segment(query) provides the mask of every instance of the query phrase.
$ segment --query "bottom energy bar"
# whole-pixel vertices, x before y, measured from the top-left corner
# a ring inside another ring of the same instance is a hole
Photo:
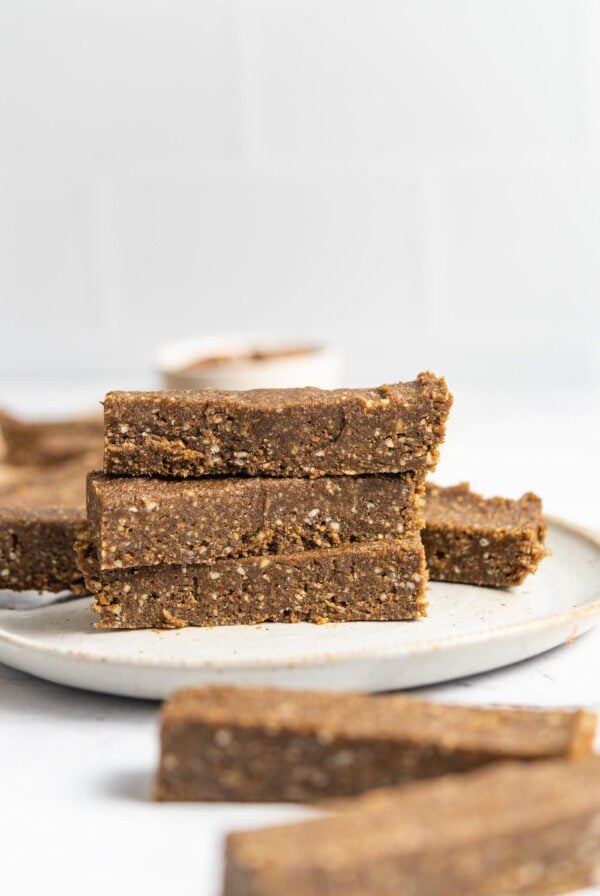
[[[95,596],[93,607],[100,617],[97,627],[114,629],[165,628],[282,622],[316,622],[412,620],[426,615],[425,589],[427,577],[423,548],[419,536],[408,536],[402,539],[295,553],[219,561],[211,565],[166,566],[100,571],[92,545],[85,538],[75,546],[86,585]]]

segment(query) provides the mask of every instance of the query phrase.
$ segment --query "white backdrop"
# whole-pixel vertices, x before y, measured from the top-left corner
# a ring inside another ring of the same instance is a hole
[[[345,349],[348,383],[373,384],[412,376],[425,366],[445,375],[456,398],[436,480],[444,484],[467,479],[482,493],[515,496],[530,488],[543,496],[545,510],[598,529],[597,469],[600,439],[595,389],[600,382],[600,0],[0,0],[0,404],[36,414],[101,398],[106,388],[151,384],[154,350],[166,339],[246,329],[325,336]],[[222,834],[227,830],[289,818],[296,809],[149,804],[146,800],[157,749],[156,707],[63,689],[0,667],[0,835],[4,891],[27,894],[129,893],[218,896]],[[598,639],[586,634],[577,643],[515,667],[427,692],[448,699],[475,703],[586,704],[598,711]]]
[[[246,328],[311,333],[331,338],[346,349],[349,382],[372,383],[409,376],[426,366],[447,374],[450,383],[588,385],[600,377],[597,355],[600,273],[600,1],[564,0],[168,0],[0,0],[0,294],[4,312],[0,373],[4,383],[107,376],[111,384],[149,372],[155,347],[167,338]]]

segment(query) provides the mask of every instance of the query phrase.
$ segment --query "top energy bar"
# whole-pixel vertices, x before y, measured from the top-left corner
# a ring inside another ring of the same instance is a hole
[[[317,477],[321,476],[393,473],[409,470],[428,472],[435,467],[452,399],[444,379],[425,371],[413,382],[381,386],[375,389],[320,390],[315,388],[238,391],[201,390],[152,392],[109,392],[104,403],[105,438],[104,451],[104,473],[117,475],[176,477],[180,478],[221,475]]]

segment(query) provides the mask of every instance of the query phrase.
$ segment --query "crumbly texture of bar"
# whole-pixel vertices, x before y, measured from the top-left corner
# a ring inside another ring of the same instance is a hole
[[[104,628],[175,628],[189,625],[209,626],[274,622],[317,622],[408,620],[426,615],[425,589],[427,578],[423,549],[419,538],[415,535],[392,541],[338,547],[292,554],[220,560],[211,565],[162,566],[133,569],[100,571],[93,549],[87,539],[75,546],[87,586],[96,598],[93,608],[101,617],[96,626]]]
[[[98,461],[97,453],[29,475],[20,482],[13,482],[0,489],[0,588],[17,591],[47,591],[56,593],[67,590],[80,594],[86,593],[83,578],[77,564],[73,543],[84,535],[86,527],[85,502],[85,481],[88,470]]]
[[[71,419],[47,421],[25,421],[0,411],[0,431],[4,448],[3,460],[7,463],[22,466],[50,466],[80,457],[100,448],[102,444],[103,422],[101,414],[95,414]]]
[[[415,531],[418,526],[423,478],[413,471],[393,476],[323,477],[313,480],[289,478],[205,478],[197,480],[167,480],[122,477],[112,478],[98,472],[88,476],[87,501],[89,530],[101,569],[113,569],[168,564],[194,564],[210,562],[220,558],[268,554],[279,554],[318,549],[357,542],[387,540]]]
[[[327,475],[395,473],[409,469],[427,470],[435,467],[438,446],[443,440],[446,420],[452,400],[444,380],[423,372],[416,381],[367,389],[320,390],[315,388],[258,390],[235,392],[212,390],[161,392],[110,392],[104,401],[105,427],[104,472],[114,475],[196,477],[212,474],[311,477]]]
[[[285,826],[233,834],[227,838],[224,896],[342,896],[388,896],[393,893],[409,893],[421,896],[486,896],[548,892],[551,883],[565,884],[597,861],[600,850],[600,760],[596,756],[579,762],[499,763],[466,774],[450,775],[397,790],[376,791],[355,800],[340,814]]]
[[[541,500],[535,495],[529,492],[517,500],[495,497],[487,499],[471,491],[467,483],[445,488],[427,484],[424,509],[425,525],[422,535],[431,580],[490,586],[513,586],[521,584],[528,574],[535,572],[540,561],[548,552],[544,545],[546,528],[543,522]]]
[[[538,710],[518,708],[483,709],[429,702],[398,694],[373,696],[217,686],[185,689],[174,694],[163,706],[161,721],[161,758],[155,786],[156,800],[260,802],[311,802],[325,798],[349,796],[373,789],[469,769],[500,759],[577,758],[591,754],[596,722],[595,715],[582,711]]]
[[[75,541],[82,536],[85,529],[85,516],[83,512],[69,511],[53,508],[35,511],[11,511],[0,507],[0,589],[19,591],[59,592],[68,591],[79,594],[85,594],[83,577],[78,568],[73,547]]]

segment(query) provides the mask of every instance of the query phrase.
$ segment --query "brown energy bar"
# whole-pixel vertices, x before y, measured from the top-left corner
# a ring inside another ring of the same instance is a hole
[[[78,567],[73,545],[76,539],[81,538],[86,529],[85,502],[85,481],[87,471],[97,463],[98,453],[31,474],[20,482],[14,482],[0,490],[0,588],[17,591],[37,591],[85,593],[83,577]]]
[[[527,493],[517,500],[495,497],[487,499],[471,491],[465,482],[453,487],[443,488],[427,484],[424,510],[425,526],[422,535],[431,580],[490,586],[512,586],[521,584],[528,574],[535,571],[541,559],[548,553],[544,546],[546,528],[543,522],[540,499],[532,493]]]
[[[401,695],[373,696],[218,686],[179,690],[163,707],[161,722],[161,756],[154,796],[160,800],[263,802],[311,802],[326,798],[351,796],[373,788],[395,785],[473,768],[500,759],[580,758],[591,753],[596,716],[583,711],[536,710],[513,707],[486,709],[430,702]]]
[[[103,628],[175,628],[189,625],[209,626],[271,622],[317,622],[408,620],[426,615],[425,589],[427,576],[422,545],[417,534],[394,540],[278,555],[220,560],[211,565],[165,565],[135,569],[100,571],[92,545],[85,539],[75,547],[87,587],[96,597],[93,609],[101,616],[96,626]]]
[[[594,757],[573,763],[556,760],[534,763],[499,763],[466,774],[450,775],[401,789],[379,790],[359,798],[338,814],[299,823],[229,835],[226,844],[224,896],[389,896],[393,894],[417,894],[421,896],[520,896],[552,892],[584,878],[600,856],[600,758]]]
[[[99,448],[102,444],[103,424],[101,413],[71,419],[42,421],[26,421],[0,411],[0,433],[4,447],[3,461],[13,465],[46,466],[64,462],[79,457]]]
[[[522,880],[523,875],[520,871],[521,880],[514,881],[513,888],[518,886],[518,896],[560,896],[591,887],[598,883],[597,867],[594,861],[588,863],[575,861],[573,863],[565,862],[559,866],[548,868],[543,880],[534,881],[530,884],[525,884]]]
[[[426,470],[435,467],[438,446],[442,442],[451,399],[444,380],[423,372],[416,381],[367,389],[271,389],[235,392],[211,390],[164,392],[110,392],[104,402],[105,427],[104,472],[115,475],[197,477],[212,474],[314,477],[326,475],[393,473],[410,469]]]
[[[421,477],[413,471],[392,476],[322,477],[314,480],[287,478],[205,478],[197,480],[168,480],[123,477],[112,478],[98,472],[88,476],[87,499],[89,529],[99,566],[102,570],[166,564],[199,564],[222,558],[266,554],[279,554],[330,547],[349,543],[390,539],[416,529],[421,501]]]

